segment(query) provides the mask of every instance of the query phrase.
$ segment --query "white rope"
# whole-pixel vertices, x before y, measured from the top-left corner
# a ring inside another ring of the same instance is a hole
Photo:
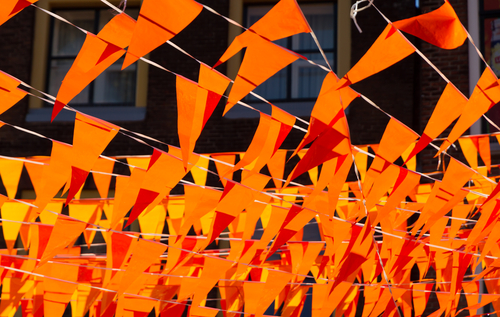
[[[359,0],[353,5],[352,5],[350,13],[350,16],[357,28],[360,33],[362,33],[362,31],[356,20],[357,13],[362,11],[368,8],[373,5],[373,1],[375,0]],[[363,7],[360,8],[359,5],[360,4],[364,2],[368,2],[368,4]]]

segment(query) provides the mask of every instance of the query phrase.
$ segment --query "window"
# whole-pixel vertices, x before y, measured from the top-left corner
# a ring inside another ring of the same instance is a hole
[[[71,101],[72,106],[86,105],[90,106],[111,105],[134,106],[135,100],[137,69],[136,63],[121,72],[121,66],[123,62],[122,57],[99,76]],[[60,86],[61,82],[72,65],[84,42],[86,37],[84,33],[72,26],[54,18],[51,30],[51,42],[49,46],[48,66],[49,68],[47,84],[47,90],[51,95],[56,96]],[[113,12],[108,9],[87,9],[83,10],[72,9],[68,10],[53,10],[56,14],[86,30],[96,35],[113,16]],[[138,9],[128,9],[126,13],[135,18],[138,16]]]
[[[108,121],[136,121],[145,119],[145,108],[147,100],[148,70],[147,64],[139,62],[121,71],[122,58],[112,65],[68,104],[86,113]],[[86,35],[76,28],[50,16],[41,10],[37,10],[35,20],[35,30],[33,56],[32,80],[31,85],[52,95],[56,96],[63,79],[73,63],[85,40]],[[116,13],[110,8],[97,0],[92,0],[84,2],[75,2],[71,0],[39,0],[36,5],[51,11],[78,26],[93,33],[97,34]],[[50,121],[51,106],[36,98],[30,98],[30,108],[25,121]],[[138,17],[140,0],[129,0],[126,13],[134,18]],[[73,112],[63,111],[57,116],[56,121],[71,121],[75,118]],[[113,1],[113,5],[118,5],[120,1]]]
[[[484,55],[484,57],[496,75],[496,76],[500,76],[500,2],[497,0],[484,0],[480,5],[480,31],[481,49]],[[500,110],[498,107],[494,107],[489,111],[487,112],[487,116],[494,122],[500,122]],[[497,130],[486,121],[487,120],[482,119],[480,133],[485,133],[494,132]]]
[[[351,41],[350,1],[345,0],[331,1],[317,1],[299,0],[298,2],[305,16],[315,33],[321,45],[333,70],[341,77],[350,69]],[[309,116],[319,92],[326,72],[304,60],[299,59],[278,73],[256,88],[254,92],[295,116]],[[248,27],[254,23],[269,11],[277,1],[243,0],[231,0],[230,5],[230,17]],[[275,41],[275,43],[296,52],[321,65],[327,65],[310,34],[300,34],[288,38]],[[226,114],[226,118],[257,118],[259,113],[240,106],[235,106]],[[255,97],[249,94],[243,101],[266,113],[270,113],[271,107]],[[228,60],[228,77],[234,78],[239,68],[238,57]],[[241,29],[230,26],[229,33],[229,43],[237,35],[241,33]]]
[[[323,79],[326,75],[325,71],[313,65],[302,59],[301,58],[288,67],[282,70],[253,91],[270,101],[288,101],[300,99],[304,100],[317,98]],[[335,24],[334,3],[323,4],[305,4],[300,6],[304,15],[317,36],[321,46],[323,49],[330,64],[335,72]],[[275,43],[291,50],[319,64],[325,64],[324,60],[315,43],[310,34],[299,34],[289,38],[278,40]],[[256,22],[271,9],[271,6],[249,6],[247,9],[247,15],[246,24],[248,27]],[[257,100],[256,97],[249,95],[247,101]]]

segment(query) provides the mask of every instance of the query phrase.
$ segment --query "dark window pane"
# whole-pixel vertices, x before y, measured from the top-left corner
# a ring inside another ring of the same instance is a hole
[[[484,0],[484,5],[483,9],[487,11],[490,10],[500,10],[500,1],[498,0]]]
[[[135,90],[136,78],[136,64],[132,65],[123,71],[121,71],[121,66],[123,62],[121,58],[118,62],[112,65],[95,80],[94,91],[94,102],[98,104],[101,103],[109,103],[132,104],[135,102],[135,96],[136,88]]]
[[[56,57],[59,56],[76,56],[78,53],[84,42],[86,35],[75,27],[56,19],[54,22],[52,41],[52,56]],[[86,30],[93,30],[94,22],[94,10],[59,10],[54,12],[76,25]]]

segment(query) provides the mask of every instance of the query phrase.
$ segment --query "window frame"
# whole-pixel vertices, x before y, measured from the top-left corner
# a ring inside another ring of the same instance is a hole
[[[75,108],[90,115],[109,121],[141,121],[145,119],[146,112],[149,68],[147,64],[142,62],[137,62],[137,75],[135,101],[134,105],[98,105],[83,106],[75,105]],[[32,68],[31,75],[31,86],[46,92],[48,91],[48,82],[50,65],[48,65],[50,50],[52,27],[54,18],[50,17],[47,13],[37,10],[35,14],[35,25],[34,30]],[[78,9],[90,9],[109,8],[99,0],[40,0],[35,4],[44,9],[51,11],[55,10]],[[26,118],[26,122],[50,122],[52,107],[44,107],[44,101],[34,97],[29,99],[29,109]],[[63,110],[54,121],[73,121],[75,114],[72,112]],[[128,7],[140,7],[142,0],[128,0]],[[119,1],[112,0],[112,4],[118,5]]]

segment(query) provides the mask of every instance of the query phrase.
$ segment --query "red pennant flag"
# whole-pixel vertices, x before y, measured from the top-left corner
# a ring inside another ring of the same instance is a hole
[[[411,18],[394,22],[393,25],[400,30],[413,35],[436,46],[445,49],[454,49],[462,45],[467,38],[467,34],[458,17],[448,0],[445,0],[445,3],[439,8],[433,11]]]
[[[297,154],[301,150],[307,145],[328,129],[328,126],[335,124],[339,120],[343,113],[340,111],[346,109],[353,100],[359,96],[356,92],[349,87],[346,87],[338,90],[334,89],[338,81],[337,77],[333,72],[329,72],[324,79],[322,84],[321,89],[311,114],[311,119],[307,134],[305,136],[295,151],[293,155]],[[344,135],[348,134],[346,126]]]
[[[122,68],[124,69],[139,59],[175,36],[193,21],[199,14],[204,6],[193,0],[148,0],[143,2],[136,25],[133,31],[133,35]]]

